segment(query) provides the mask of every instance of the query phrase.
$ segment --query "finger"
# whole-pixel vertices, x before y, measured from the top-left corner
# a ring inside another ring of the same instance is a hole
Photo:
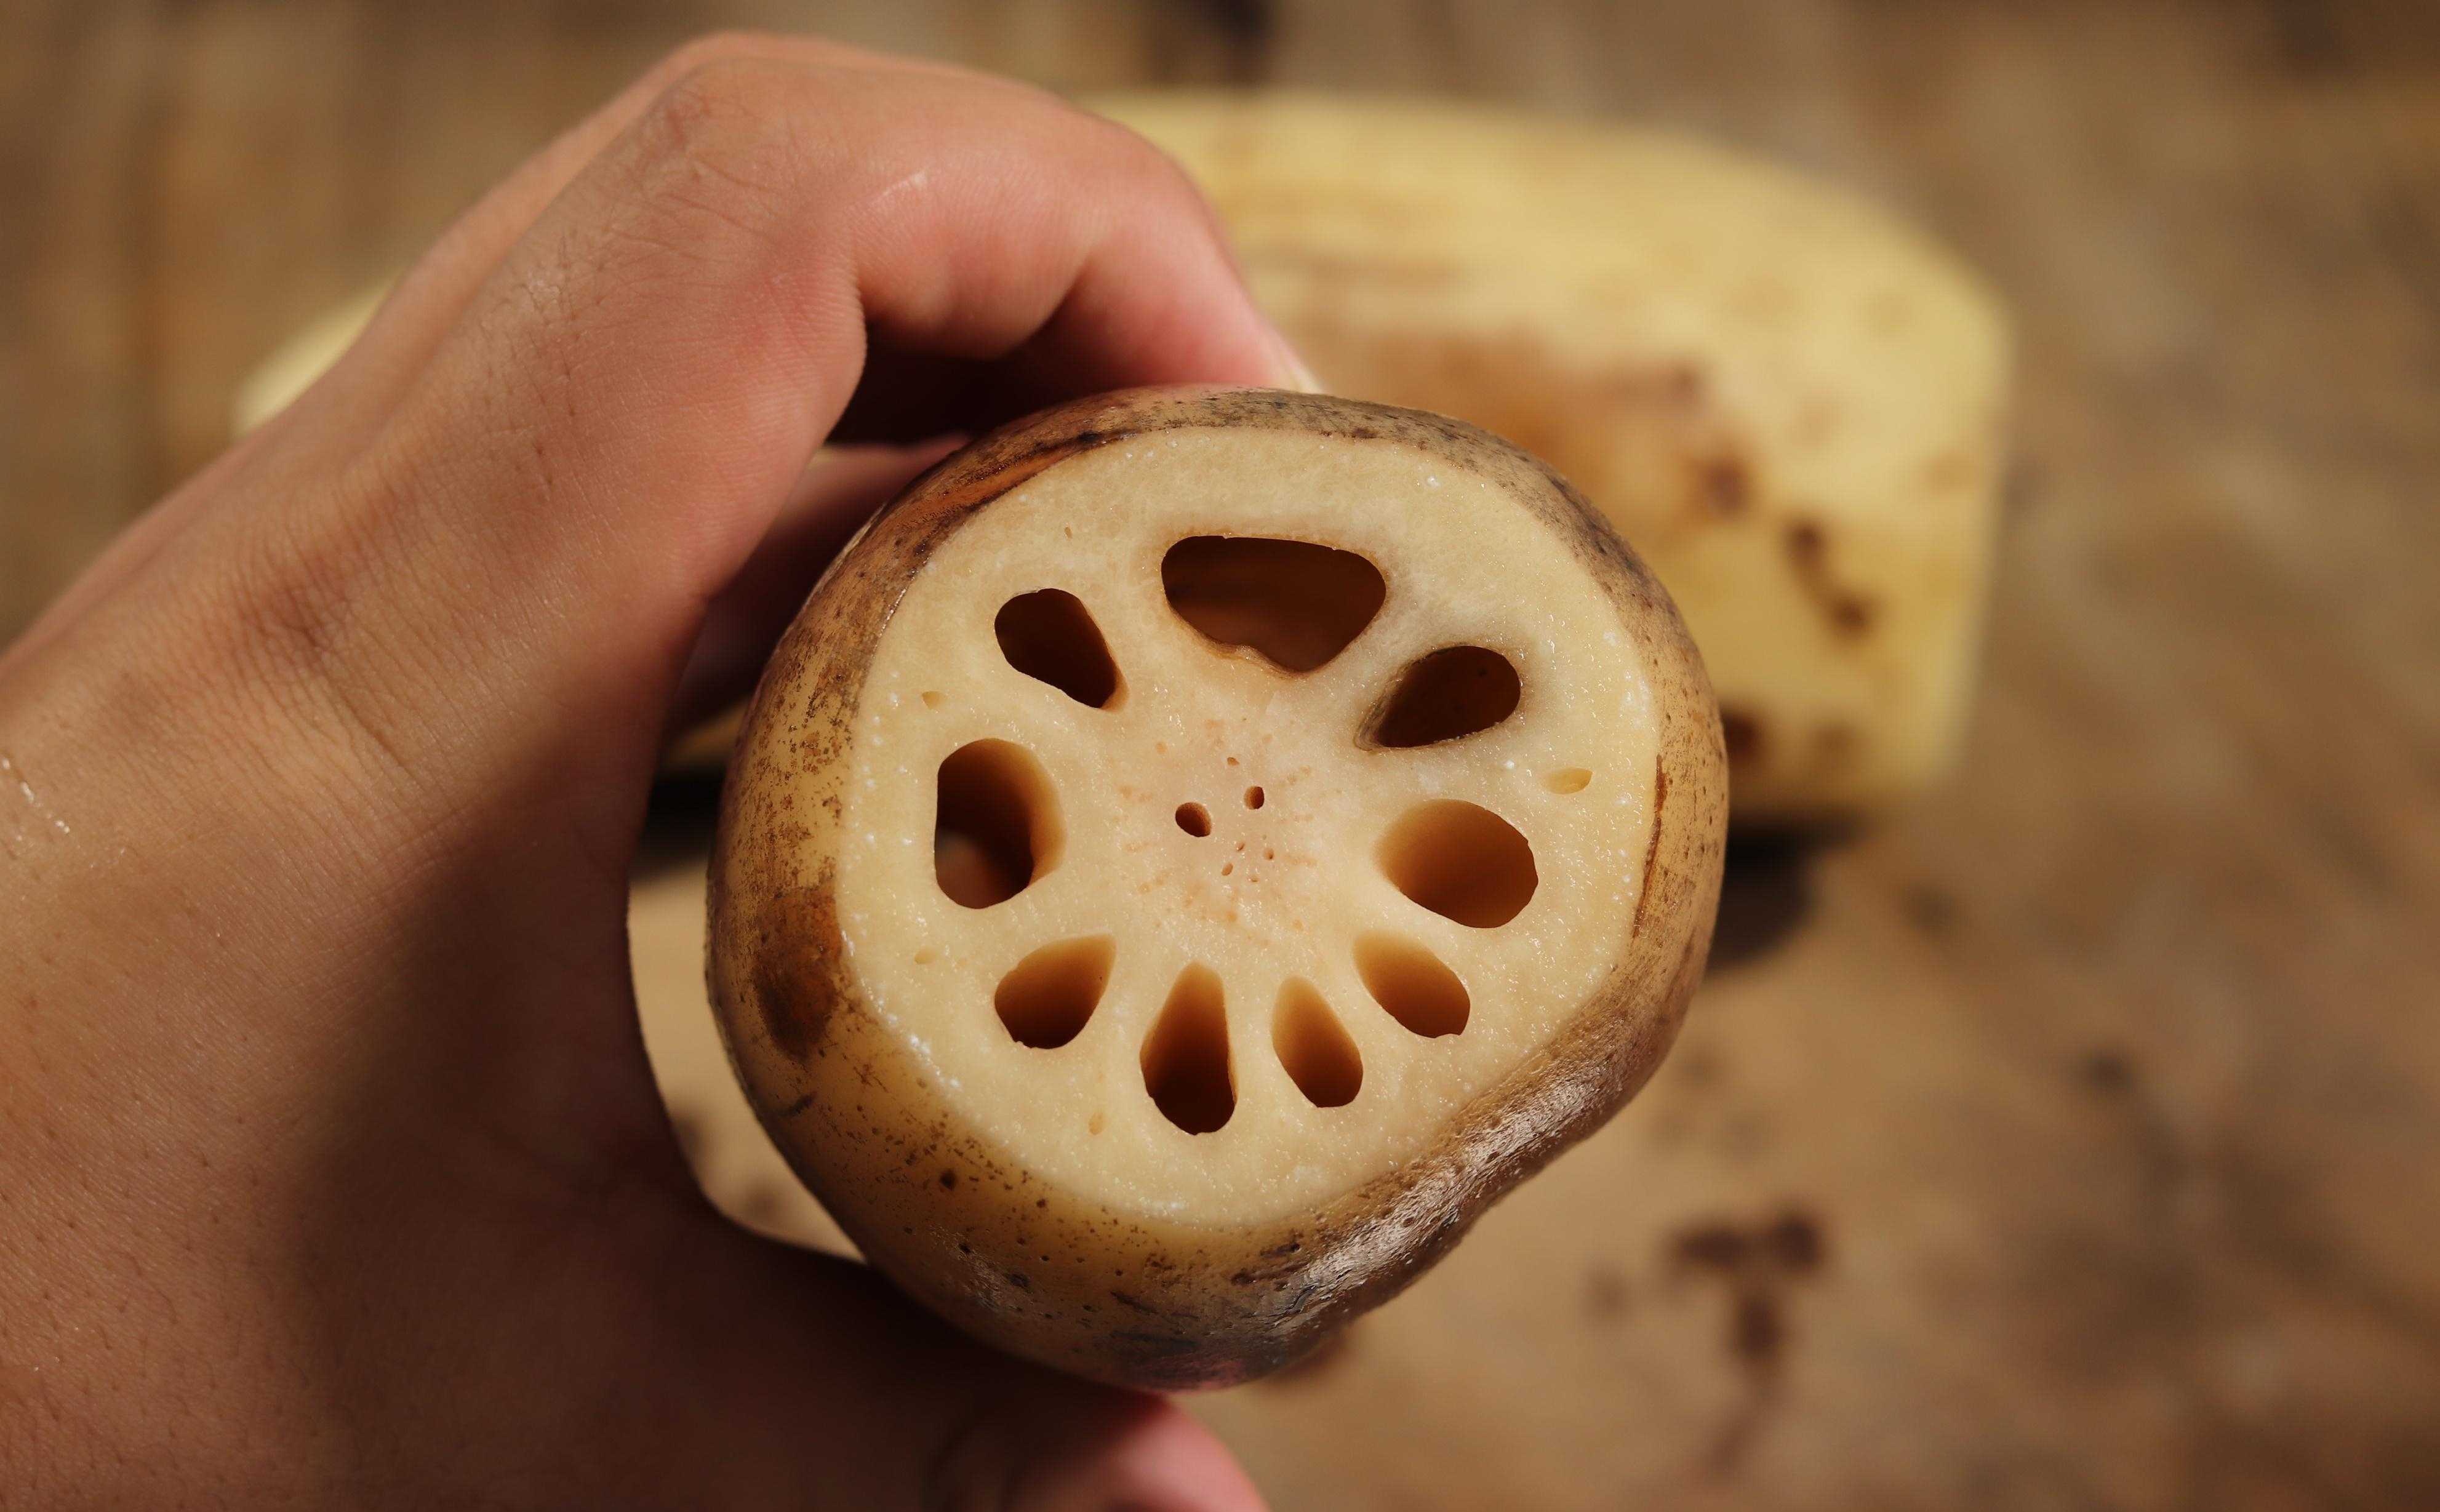
[[[421,369],[506,255],[573,180],[677,81],[707,66],[759,60],[852,66],[894,74],[959,75],[980,86],[987,76],[966,74],[946,64],[877,53],[816,37],[727,31],[700,38],[670,53],[601,107],[554,138],[458,218],[386,293],[360,337],[292,409],[326,434],[345,436],[353,423],[383,412]]]
[[[614,793],[621,775],[640,790],[671,691],[709,603],[745,563],[853,390],[869,343],[981,361],[1040,351],[1045,383],[1278,382],[1285,375],[1278,341],[1249,302],[1198,196],[1167,161],[1126,133],[1026,93],[973,93],[959,81],[756,60],[702,67],[670,90],[564,191],[510,254],[415,384],[341,508],[281,522],[311,575],[282,584],[283,612],[322,676],[358,679],[337,701],[400,770],[451,790],[443,804],[475,818],[458,795],[497,783],[502,734],[523,738],[529,760],[563,755],[566,728],[610,732],[585,748]],[[535,708],[558,713],[561,731],[486,725],[483,713],[529,721]],[[430,647],[483,645],[479,665],[433,659]],[[368,656],[332,655],[360,639]]]
[[[268,490],[292,485],[360,445],[366,431],[409,384],[508,252],[569,182],[678,81],[708,65],[758,59],[839,64],[902,74],[957,78],[973,88],[1013,89],[1011,82],[934,62],[872,52],[819,38],[733,31],[701,38],[673,52],[595,113],[557,136],[460,216],[384,296],[364,330],[305,393],[145,513],[115,541],[16,640],[0,649],[0,675],[56,639],[87,610],[133,579],[219,488],[267,451],[287,452],[275,476],[257,479]]]
[[[826,446],[821,451],[751,557],[709,606],[672,700],[667,729],[681,732],[743,697],[821,571],[863,520],[958,444],[958,437],[947,437],[918,446]]]

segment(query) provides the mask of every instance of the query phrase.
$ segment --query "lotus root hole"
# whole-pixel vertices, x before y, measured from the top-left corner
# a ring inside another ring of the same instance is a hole
[[[943,761],[939,768],[934,837],[935,875],[942,892],[970,909],[989,908],[1016,895],[1055,864],[1062,833],[1050,782],[1033,758],[1020,747],[1007,741],[984,740],[963,746]]]
[[[1081,600],[1060,589],[1042,589],[1009,599],[995,619],[995,633],[1003,655],[1014,670],[1056,688],[1076,701],[1098,710],[1117,707],[1123,685],[1103,636]]]
[[[1140,1059],[1146,1089],[1162,1115],[1189,1135],[1217,1131],[1228,1123],[1235,1107],[1235,1090],[1229,1046],[1223,989],[1219,977],[1209,967],[1198,963],[1188,965],[1176,979],[1152,1032],[1143,1043]]]
[[[1290,978],[1281,988],[1273,1019],[1273,1044],[1280,1062],[1301,1092],[1318,1107],[1337,1107],[1352,1102],[1362,1086],[1363,1069],[1360,1052],[1317,989],[1302,978]]]
[[[1384,748],[1412,748],[1460,739],[1493,728],[1516,712],[1522,689],[1515,665],[1498,653],[1480,646],[1460,645],[1437,650],[1410,664],[1366,725],[1365,743]]]
[[[1038,1049],[1054,1049],[1071,1042],[1085,1026],[1099,1003],[1108,981],[1116,948],[1114,937],[1104,935],[1054,942],[1033,950],[1005,975],[995,993],[995,1007],[1011,1035],[1020,1044]]]
[[[1190,626],[1219,647],[1249,650],[1281,670],[1308,673],[1335,658],[1372,621],[1386,598],[1386,584],[1378,568],[1359,554],[1308,542],[1259,537],[1196,536],[1178,541],[1164,556],[1160,572],[1169,604]]]
[[[1374,932],[1358,937],[1354,951],[1358,973],[1369,994],[1400,1024],[1419,1036],[1431,1037],[1459,1034],[1465,1028],[1470,1013],[1470,996],[1457,974],[1426,947],[1402,936]]]
[[[1394,823],[1379,846],[1378,858],[1386,876],[1411,901],[1456,923],[1478,928],[1497,927],[1513,920],[1533,898],[1539,880],[1529,842],[1512,824],[1490,810],[1463,801],[1439,800],[1416,805]]]

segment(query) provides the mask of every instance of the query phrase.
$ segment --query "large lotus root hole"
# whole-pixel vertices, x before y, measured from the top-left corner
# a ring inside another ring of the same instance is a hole
[[[1377,567],[1360,555],[1306,542],[1259,537],[1197,536],[1179,541],[1162,559],[1162,580],[1171,606],[1194,629],[1221,645],[1248,648],[1288,672],[1305,673],[1324,665],[1355,639],[1383,605],[1387,586]]]
[[[1486,809],[1462,801],[1445,800],[1422,803],[1403,816],[1382,840],[1377,856],[1386,875],[1410,900],[1455,922],[1478,928],[1495,927],[1512,921],[1534,896],[1538,879],[1532,851],[1524,837],[1503,819]]]
[[[1108,935],[1056,942],[1038,948],[1027,956],[1001,980],[995,996],[996,1009],[1012,1036],[1020,1044],[1038,1049],[1053,1049],[1069,1043],[1083,1029],[1101,1000],[1115,955],[1115,940]]]
[[[1520,681],[1513,664],[1498,653],[1478,646],[1455,646],[1437,651],[1411,664],[1371,720],[1364,738],[1372,745],[1392,748],[1423,747],[1473,734],[1497,725],[1515,711],[1520,697]]]
[[[1273,1018],[1273,1044],[1283,1067],[1304,1096],[1317,1107],[1335,1107],[1352,1102],[1362,1085],[1363,1068],[1359,1051],[1315,987],[1301,978],[1291,978],[1282,985]]]
[[[1062,691],[1076,701],[1097,709],[1115,706],[1121,681],[1102,634],[1083,603],[1071,594],[1056,589],[1044,589],[1013,598],[1002,606],[995,621],[995,633],[1007,661],[1017,671]]]
[[[943,894],[972,909],[988,908],[1014,896],[1055,863],[1061,833],[1056,801],[1047,776],[1025,749],[1007,742],[988,739],[964,746],[945,759],[939,769],[934,848],[936,877]]]
[[[1456,974],[1428,950],[1408,939],[1372,932],[1359,937],[1353,949],[1358,972],[1367,989],[1385,1011],[1409,1031],[1426,1038],[1462,1033],[1469,1018],[1471,998]]]
[[[1232,1114],[1235,1103],[1222,983],[1212,969],[1198,963],[1190,965],[1176,978],[1161,1015],[1142,1047],[1141,1061],[1146,1089],[1159,1110],[1174,1124],[1190,1134],[1209,1133],[1225,1125]]]

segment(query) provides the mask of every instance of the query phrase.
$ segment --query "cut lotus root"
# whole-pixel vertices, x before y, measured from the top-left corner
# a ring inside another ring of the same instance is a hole
[[[944,1317],[1003,1347],[1104,1379],[1168,1388],[1234,1381],[1288,1360],[1421,1271],[1498,1195],[1615,1111],[1665,1053],[1701,967],[1715,901],[1727,794],[1716,711],[1677,613],[1630,551],[1548,470],[1488,434],[1429,415],[1331,399],[1245,390],[1151,390],[1069,405],[984,439],[920,480],[860,537],[816,591],[764,675],[729,781],[713,870],[710,964],[714,999],[740,1078],[779,1147],[871,1261]]]

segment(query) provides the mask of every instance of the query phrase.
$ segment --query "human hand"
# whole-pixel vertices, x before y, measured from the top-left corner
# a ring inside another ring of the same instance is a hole
[[[443,237],[328,378],[152,511],[0,659],[0,1466],[13,1505],[372,1504],[1252,1508],[1260,1502],[1221,1447],[1175,1408],[1001,1359],[933,1323],[857,1267],[777,1246],[728,1226],[696,1194],[655,1095],[636,1019],[623,925],[629,865],[664,735],[739,694],[825,559],[938,445],[818,449],[827,439],[907,443],[1082,391],[1171,380],[1295,383],[1295,360],[1250,306],[1199,198],[1156,153],[1119,130],[1014,84],[806,41],[729,37],[689,47],[521,170]]]

